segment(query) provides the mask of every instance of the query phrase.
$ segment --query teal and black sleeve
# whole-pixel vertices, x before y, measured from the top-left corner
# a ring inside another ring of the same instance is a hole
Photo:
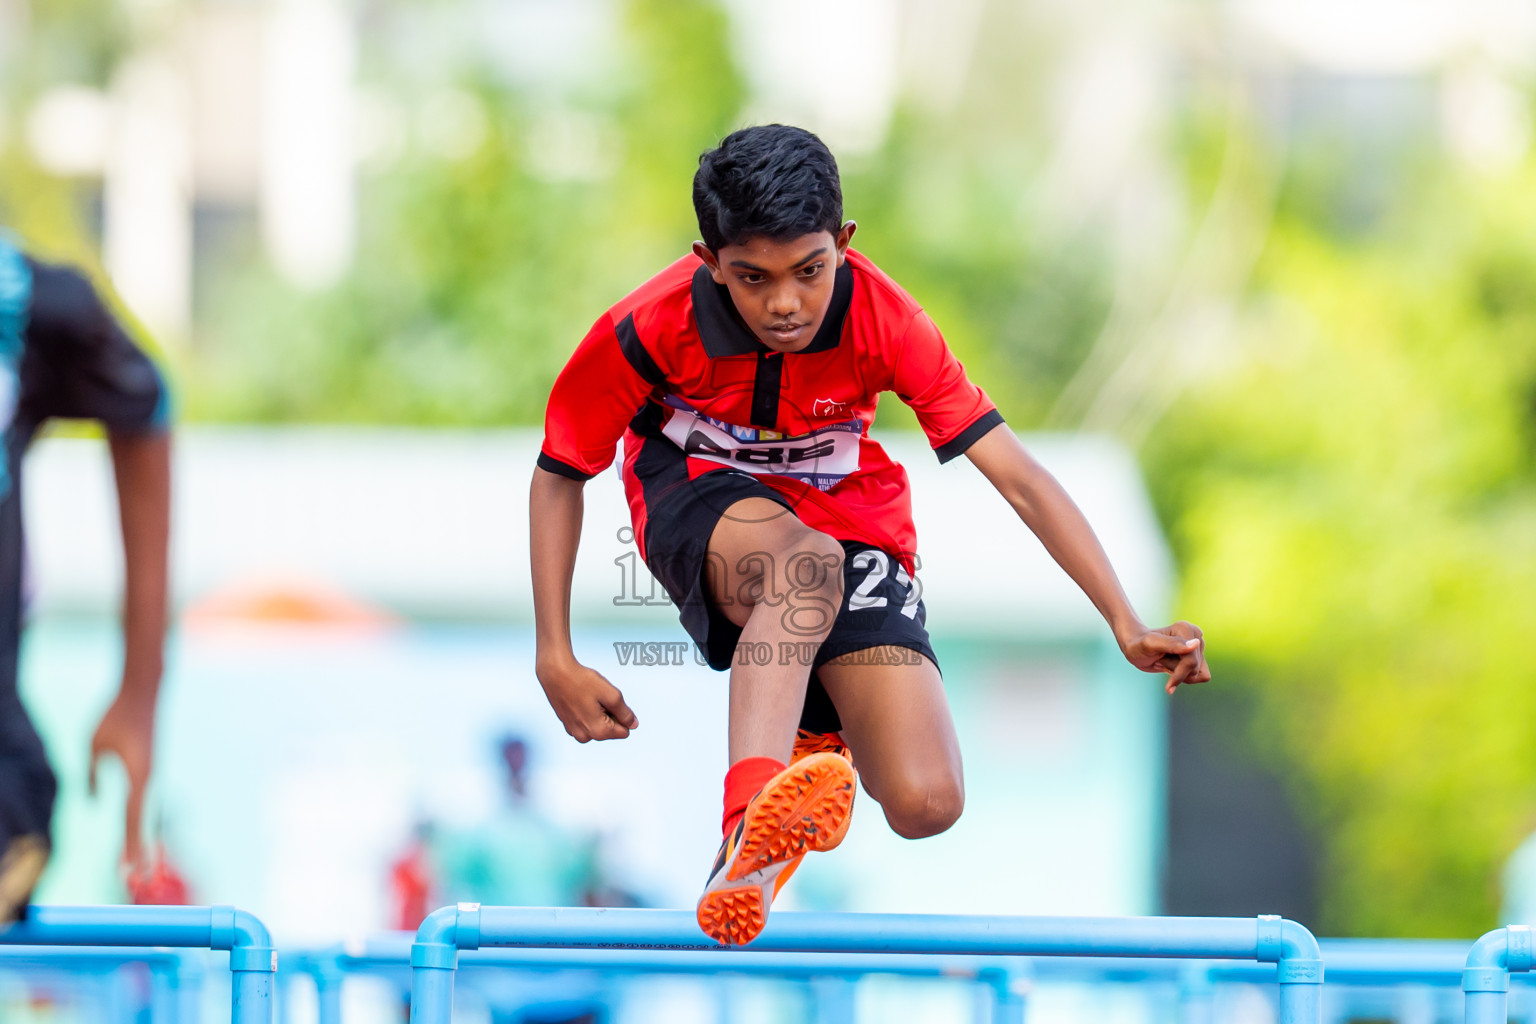
[[[97,420],[114,433],[157,433],[170,428],[171,412],[170,392],[158,367],[130,337],[99,296],[89,280],[73,269],[29,260],[32,265],[32,297],[26,329],[26,352],[21,365],[21,403],[34,421],[56,418]]]

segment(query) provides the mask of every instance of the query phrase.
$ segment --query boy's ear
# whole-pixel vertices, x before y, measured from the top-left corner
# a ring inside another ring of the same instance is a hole
[[[702,241],[694,241],[692,248],[694,254],[699,257],[708,268],[715,283],[722,285],[726,283],[720,268],[718,258]]]
[[[857,228],[856,221],[848,220],[842,226],[836,237],[835,242],[839,267],[843,264],[848,247]]]

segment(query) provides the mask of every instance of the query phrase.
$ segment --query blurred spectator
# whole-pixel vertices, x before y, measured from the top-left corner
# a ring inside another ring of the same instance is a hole
[[[577,835],[540,813],[529,794],[529,750],[521,736],[508,735],[497,744],[506,775],[506,802],[488,821],[467,829],[440,831],[431,844],[432,861],[440,868],[441,892],[448,902],[467,901],[510,906],[571,906],[585,903],[598,886],[595,838]]]
[[[430,858],[431,824],[420,821],[414,828],[410,844],[390,868],[391,928],[414,932],[436,904],[433,872]]]
[[[117,322],[84,275],[33,259],[0,235],[0,432],[5,443],[0,468],[0,926],[21,914],[51,853],[51,822],[58,783],[17,691],[18,652],[23,615],[22,455],[43,424],[52,418],[97,420],[106,427],[115,474],[125,557],[125,592],[123,604],[124,662],[120,690],[98,725],[89,746],[92,789],[97,762],[106,752],[118,756],[129,781],[123,856],[132,872],[142,861],[141,821],[143,801],[152,761],[155,711],[161,677],[166,616],[170,465],[167,392],[158,371]]]

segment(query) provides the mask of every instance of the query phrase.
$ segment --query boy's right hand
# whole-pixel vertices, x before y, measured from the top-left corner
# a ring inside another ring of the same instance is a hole
[[[621,692],[602,675],[571,658],[554,661],[540,660],[536,666],[536,674],[550,704],[570,736],[583,744],[590,741],[626,738],[632,730],[638,727],[638,719],[624,701]]]

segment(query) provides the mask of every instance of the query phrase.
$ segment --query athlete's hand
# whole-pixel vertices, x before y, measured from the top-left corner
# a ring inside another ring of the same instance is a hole
[[[145,794],[153,762],[155,706],[153,702],[120,694],[102,718],[91,740],[87,788],[95,795],[98,762],[107,752],[116,755],[124,767],[129,786],[125,814],[123,862],[132,871],[139,867],[143,859],[141,826]]]
[[[1144,672],[1165,672],[1170,676],[1165,684],[1166,693],[1172,694],[1180,683],[1195,684],[1209,681],[1212,677],[1205,660],[1205,647],[1201,630],[1190,622],[1181,621],[1160,629],[1144,630],[1120,643],[1126,659]]]
[[[621,692],[601,674],[576,662],[573,657],[556,660],[538,660],[536,674],[550,704],[569,735],[581,743],[597,740],[622,739],[638,726],[638,719],[624,701]]]

